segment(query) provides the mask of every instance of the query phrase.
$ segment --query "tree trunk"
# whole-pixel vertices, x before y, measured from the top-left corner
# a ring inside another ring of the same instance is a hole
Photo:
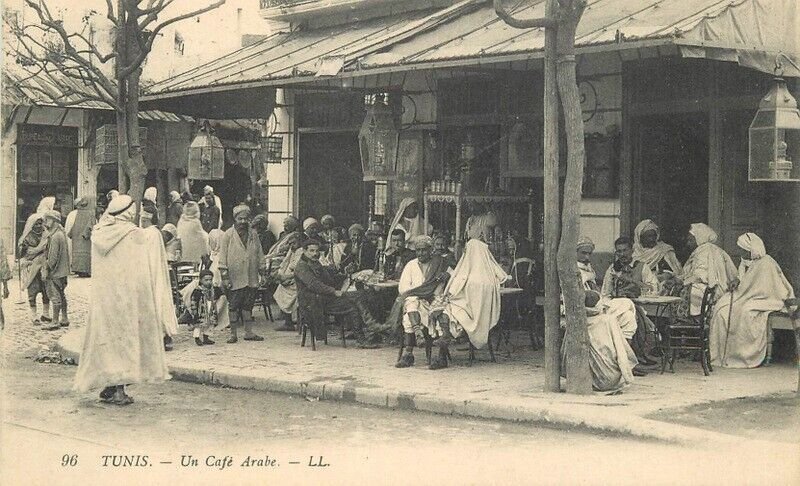
[[[574,41],[576,29],[586,5],[586,0],[574,0],[570,2],[562,2],[559,10],[557,38],[558,54],[557,83],[564,115],[568,154],[563,206],[561,236],[558,252],[558,270],[565,307],[566,319],[567,393],[587,394],[592,392],[592,379],[589,365],[588,336],[583,286],[577,266],[576,247],[580,231],[580,210],[585,156],[583,122],[579,91],[577,85]]]
[[[544,229],[544,279],[545,295],[544,300],[545,336],[545,391],[560,392],[560,316],[559,301],[560,291],[557,264],[557,252],[560,235],[559,220],[560,216],[559,201],[559,158],[558,137],[559,129],[558,96],[556,81],[556,29],[548,28],[545,33],[544,88]],[[545,16],[551,18],[555,16],[557,0],[547,0]]]
[[[139,114],[138,103],[140,84],[141,68],[137,68],[126,78],[127,85],[126,98],[124,102],[128,143],[128,173],[130,180],[130,185],[128,193],[137,203],[141,201],[145,187],[147,169],[143,157],[143,149],[140,144],[139,129]],[[127,58],[129,61],[140,56],[141,52],[139,45],[136,40],[137,18],[129,18],[126,27]]]

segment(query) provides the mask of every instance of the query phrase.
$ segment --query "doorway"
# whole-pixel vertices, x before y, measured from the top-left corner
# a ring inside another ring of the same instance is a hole
[[[662,240],[674,247],[680,260],[684,262],[688,255],[685,245],[685,238],[691,223],[708,221],[709,139],[707,114],[702,113],[688,113],[684,114],[655,115],[638,118],[633,124],[637,129],[635,160],[636,168],[634,180],[635,224],[644,219],[652,219],[659,225]]]
[[[358,142],[357,132],[301,133],[299,140],[299,183],[298,188],[299,214],[301,218],[314,217],[318,219],[325,214],[330,214],[335,217],[338,225],[346,228],[351,224],[357,222],[362,223],[366,222],[367,207],[366,194]]]

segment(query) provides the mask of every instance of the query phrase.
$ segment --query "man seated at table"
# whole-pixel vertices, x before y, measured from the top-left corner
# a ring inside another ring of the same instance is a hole
[[[395,366],[401,368],[413,366],[414,362],[413,350],[417,341],[417,332],[423,337],[423,326],[428,326],[431,302],[436,294],[441,294],[445,283],[449,280],[450,275],[447,271],[447,262],[433,252],[433,240],[428,236],[421,235],[416,237],[413,242],[415,247],[416,257],[405,265],[399,280],[397,305],[402,305],[402,312],[401,317],[404,334],[403,351]],[[397,313],[393,309],[392,316]]]
[[[340,272],[351,275],[362,270],[373,269],[375,265],[376,247],[365,238],[365,230],[363,226],[357,223],[350,226],[348,233],[349,238],[346,242],[338,243],[333,247],[333,261],[334,267]]]
[[[386,256],[384,269],[387,279],[398,280],[402,274],[404,267],[417,256],[414,251],[406,247],[406,233],[400,229],[395,229],[390,236],[391,239],[389,247],[386,251],[385,256]]]
[[[361,332],[363,324],[359,311],[351,300],[344,297],[343,291],[339,289],[341,277],[335,274],[331,268],[321,265],[319,260],[321,252],[321,242],[315,239],[308,239],[303,242],[303,253],[294,270],[294,277],[297,287],[299,312],[306,323],[315,326],[315,335],[321,339],[325,336],[325,320],[327,315],[332,315],[345,320],[356,332]]]
[[[433,238],[434,253],[437,254],[446,260],[450,268],[456,268],[457,261],[454,253],[450,248],[450,239],[448,234],[444,233],[438,233]]]
[[[466,333],[472,345],[479,349],[488,343],[490,330],[499,322],[501,305],[501,285],[510,278],[495,259],[486,242],[486,217],[478,217],[477,222],[468,234],[469,239],[465,246],[465,252],[452,273],[441,297],[435,299],[432,306],[431,319],[427,324],[429,335],[436,338],[436,343],[439,347],[439,356],[433,359],[429,368],[434,370],[448,367],[448,343],[462,332]]]
[[[620,237],[615,242],[614,263],[607,269],[600,294],[603,299],[612,301],[624,299],[628,302],[632,299],[638,298],[644,295],[657,295],[659,286],[657,278],[646,264],[633,260],[633,245],[628,237]],[[655,332],[655,326],[642,309],[635,305],[635,314],[637,321],[637,329],[630,339],[631,346],[635,351],[640,362],[646,365],[653,365],[657,362],[647,357],[648,346],[647,335]]]

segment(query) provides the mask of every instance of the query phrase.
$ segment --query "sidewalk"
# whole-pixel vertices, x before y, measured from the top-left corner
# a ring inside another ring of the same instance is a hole
[[[478,361],[471,367],[467,365],[467,351],[452,350],[454,361],[449,369],[434,371],[427,370],[423,348],[416,351],[417,365],[409,369],[396,369],[397,347],[371,349],[343,348],[338,337],[329,336],[329,345],[319,344],[316,351],[299,346],[300,338],[296,333],[272,331],[278,324],[264,321],[262,313],[255,327],[256,332],[265,337],[265,341],[224,344],[228,334],[217,333],[214,346],[197,347],[184,327],[167,359],[174,379],[199,383],[293,394],[315,399],[349,401],[369,405],[484,418],[534,422],[561,428],[585,428],[649,439],[685,443],[703,441],[741,441],[741,438],[648,419],[650,415],[663,410],[735,398],[793,392],[797,378],[794,367],[785,364],[750,370],[718,369],[706,378],[697,362],[683,361],[676,363],[676,374],[652,372],[615,396],[596,394],[585,396],[543,393],[543,351],[531,351],[522,333],[509,358],[504,348],[497,355],[498,363],[489,363],[487,351],[477,352]],[[69,330],[57,343],[62,354],[77,357],[83,337],[82,328]]]

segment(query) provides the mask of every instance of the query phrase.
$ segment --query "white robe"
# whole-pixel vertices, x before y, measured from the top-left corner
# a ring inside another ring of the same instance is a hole
[[[159,382],[170,378],[166,362],[163,341],[164,334],[177,335],[177,323],[167,268],[167,261],[161,234],[157,228],[138,229],[131,221],[125,222],[112,218],[107,218],[94,228],[92,236],[92,257],[93,283],[89,297],[90,304],[85,336],[74,386],[79,392],[106,386]]]
[[[605,312],[615,319],[626,339],[632,339],[637,329],[636,310],[634,302],[627,298],[611,298],[607,296],[602,296],[596,307],[599,309],[605,309]],[[596,290],[597,285],[596,280],[597,274],[590,263],[584,264],[579,262],[578,267],[585,290]]]
[[[728,254],[712,242],[706,242],[698,246],[692,253],[683,268],[683,282],[687,285],[691,284],[690,305],[690,315],[695,316],[699,315],[703,296],[706,288],[710,287],[715,290],[716,296],[727,290],[728,286],[737,274],[736,268]]]
[[[495,260],[486,243],[477,239],[471,239],[466,243],[464,254],[458,263],[444,291],[444,311],[451,321],[457,322],[466,332],[473,346],[480,349],[487,344],[490,330],[499,322],[501,307],[500,285],[510,278]]]
[[[768,343],[767,321],[770,313],[784,309],[786,299],[794,298],[794,291],[775,260],[767,255],[752,261],[749,267],[740,264],[739,273],[740,284],[735,291],[724,293],[715,306],[710,331],[710,347],[711,361],[713,365],[734,368],[751,368],[759,366],[765,357]],[[731,308],[731,296],[733,304]]]

